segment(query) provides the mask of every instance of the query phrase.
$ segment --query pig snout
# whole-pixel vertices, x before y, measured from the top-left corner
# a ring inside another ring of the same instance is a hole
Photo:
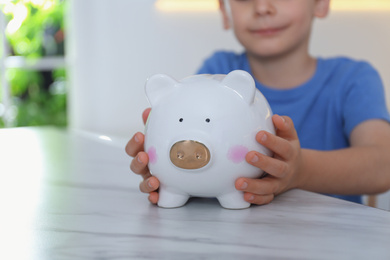
[[[205,166],[209,163],[210,159],[210,152],[208,148],[203,144],[199,142],[191,140],[182,140],[184,141],[179,141],[174,144],[171,148],[170,153],[170,159],[173,164],[178,167],[184,169],[194,170],[195,169],[199,169]]]

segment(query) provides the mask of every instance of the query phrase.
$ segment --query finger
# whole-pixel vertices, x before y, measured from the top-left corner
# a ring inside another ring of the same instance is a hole
[[[159,199],[159,196],[158,192],[152,192],[150,193],[148,198],[151,203],[153,204],[157,204]]]
[[[294,149],[290,141],[274,135],[265,131],[261,131],[256,134],[256,139],[259,143],[284,159],[288,160],[289,159],[294,155]]]
[[[251,151],[247,153],[246,157],[246,161],[252,165],[256,167],[261,169],[270,175],[271,175],[277,178],[284,178],[286,175],[288,171],[288,164],[284,161],[271,157],[264,155],[255,151]]]
[[[143,134],[139,132],[137,132],[130,140],[127,144],[125,148],[126,153],[130,156],[133,157],[134,157],[140,152],[144,150],[144,140],[145,138]]]
[[[148,168],[148,157],[147,153],[143,152],[139,152],[136,157],[131,161],[130,168],[134,173],[141,175],[145,179],[150,177],[151,175]]]
[[[142,192],[147,193],[156,192],[159,187],[159,181],[156,177],[152,176],[144,180],[140,183],[139,187],[141,191]]]
[[[151,109],[152,108],[148,108],[144,110],[142,114],[142,118],[145,125],[146,123],[146,122],[150,113]]]
[[[244,193],[244,200],[253,204],[261,205],[265,205],[271,203],[275,196],[273,195],[275,194],[262,195],[258,195],[250,193]]]
[[[278,192],[279,185],[279,181],[276,179],[272,177],[266,177],[262,179],[239,178],[236,180],[235,185],[236,189],[242,191],[250,193],[257,195],[267,195],[274,194]]]
[[[277,137],[278,135],[282,138],[289,140],[293,140],[298,139],[297,133],[292,120],[290,117],[286,116],[280,116],[276,114],[272,116],[272,120],[276,128]]]

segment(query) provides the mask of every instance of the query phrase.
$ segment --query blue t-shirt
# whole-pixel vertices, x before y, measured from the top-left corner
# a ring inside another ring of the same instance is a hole
[[[342,57],[328,59],[318,58],[316,71],[312,78],[302,85],[291,89],[285,90],[272,89],[256,81],[256,86],[267,99],[274,113],[291,117],[297,131],[301,146],[303,148],[327,151],[349,147],[349,138],[354,127],[366,120],[377,119],[390,120],[384,96],[384,89],[379,74],[369,63],[357,61]],[[247,57],[245,53],[239,54],[221,51],[216,53],[206,60],[197,73],[202,74],[227,74],[233,70],[239,69],[252,73]],[[331,195],[331,196],[355,202],[361,203],[361,195]]]

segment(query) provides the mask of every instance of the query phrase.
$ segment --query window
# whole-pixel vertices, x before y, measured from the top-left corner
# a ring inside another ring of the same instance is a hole
[[[65,0],[0,0],[1,7],[0,18],[2,42],[0,49],[1,53],[0,58],[0,127],[5,127],[39,125],[49,125],[66,126],[66,95],[64,51],[64,24],[63,20]]]

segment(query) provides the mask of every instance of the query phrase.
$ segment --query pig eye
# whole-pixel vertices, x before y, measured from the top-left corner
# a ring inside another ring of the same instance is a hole
[[[179,122],[183,122],[183,118],[181,118],[180,117]]]
[[[211,121],[208,117],[205,121],[208,123]]]

